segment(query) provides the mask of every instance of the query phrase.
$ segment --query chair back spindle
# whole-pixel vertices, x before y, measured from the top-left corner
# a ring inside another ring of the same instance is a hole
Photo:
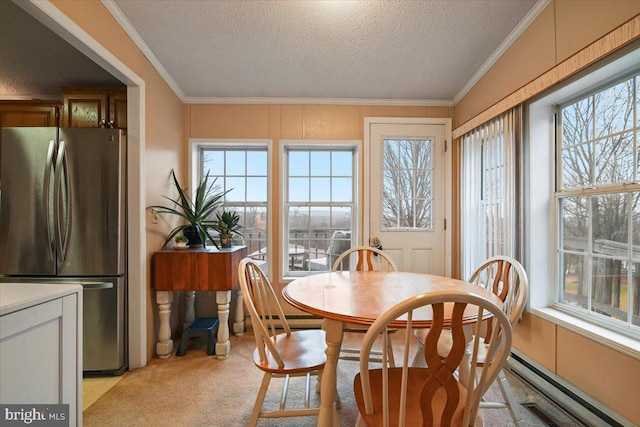
[[[365,246],[359,246],[350,248],[341,254],[333,264],[332,271],[345,271],[350,269],[350,266],[356,266],[351,270],[358,271],[397,271],[397,268],[393,260],[383,251],[373,247]]]

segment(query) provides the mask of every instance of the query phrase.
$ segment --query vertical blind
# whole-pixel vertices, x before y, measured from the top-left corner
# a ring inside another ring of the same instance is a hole
[[[463,135],[461,139],[461,196],[462,278],[468,278],[471,274],[485,259],[498,255],[517,256],[518,209],[517,190],[519,181],[518,177],[517,154],[519,150],[522,117],[520,105]]]

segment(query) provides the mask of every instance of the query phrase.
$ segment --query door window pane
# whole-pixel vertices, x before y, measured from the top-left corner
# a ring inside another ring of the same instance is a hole
[[[384,228],[419,229],[432,230],[432,222],[432,155],[433,145],[431,139],[383,139],[383,177],[382,224]]]

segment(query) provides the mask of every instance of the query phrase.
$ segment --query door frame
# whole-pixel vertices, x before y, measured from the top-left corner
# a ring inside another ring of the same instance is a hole
[[[128,270],[127,347],[129,370],[145,366],[147,362],[148,321],[147,308],[149,296],[148,287],[145,218],[145,192],[144,183],[145,169],[144,159],[146,135],[145,130],[145,81],[118,58],[49,1],[28,0],[17,4],[44,25],[127,85],[127,172],[128,188],[127,201],[128,243],[127,260]]]
[[[452,177],[452,118],[407,118],[385,117],[364,117],[364,133],[363,192],[363,216],[362,237],[361,244],[366,244],[370,238],[370,222],[365,220],[370,214],[370,208],[369,204],[370,196],[370,180],[371,140],[371,126],[381,124],[410,124],[445,125],[445,139],[447,147],[445,154],[445,219],[447,226],[445,232],[445,274],[451,277],[452,267],[452,202],[453,198]]]

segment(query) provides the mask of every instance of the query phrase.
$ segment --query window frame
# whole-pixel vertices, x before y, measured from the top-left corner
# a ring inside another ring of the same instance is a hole
[[[343,205],[350,204],[352,209],[351,228],[351,245],[355,246],[359,240],[360,232],[360,205],[361,201],[360,164],[360,157],[362,150],[362,142],[358,140],[280,140],[280,188],[281,200],[280,204],[281,216],[281,244],[279,250],[280,258],[280,280],[289,280],[323,272],[289,271],[288,245],[289,239],[289,226],[288,209],[291,204],[288,200],[288,180],[289,176],[288,157],[289,148],[305,150],[328,150],[335,149],[352,151],[352,166],[353,170],[352,185],[353,199],[351,203],[338,203]],[[306,202],[302,203],[294,203],[297,205],[301,204],[313,207],[315,203],[322,206],[327,206],[318,202]]]
[[[584,187],[565,188],[563,184],[563,176],[562,115],[562,110],[568,106],[591,97],[630,79],[634,77],[636,85],[640,80],[640,67],[610,79],[575,96],[556,105],[554,113],[556,150],[555,155],[555,191],[553,195],[558,235],[555,242],[557,281],[557,292],[553,307],[576,316],[584,320],[601,323],[614,330],[640,339],[640,326],[629,325],[629,318],[634,307],[628,307],[626,327],[622,327],[622,321],[613,319],[594,311],[592,306],[594,281],[592,267],[593,259],[604,259],[623,260],[619,257],[613,257],[602,253],[598,253],[592,248],[593,243],[591,233],[593,229],[592,216],[592,198],[612,194],[623,196],[630,200],[634,193],[640,192],[640,185],[637,181],[640,174],[637,161],[638,141],[634,144],[636,148],[634,167],[636,176],[624,182],[598,184],[591,181]],[[587,199],[588,213],[588,223],[587,248],[583,251],[573,251],[563,248],[561,227],[562,221],[562,200],[583,197]],[[588,266],[586,270],[588,279],[587,307],[577,307],[563,301],[562,293],[564,292],[563,281],[564,277],[562,263],[566,255],[583,256]],[[640,134],[636,113],[632,118],[632,127],[624,131],[636,135]],[[594,136],[581,143],[591,145],[604,138]],[[627,282],[628,302],[632,299],[633,283]],[[629,247],[625,261],[640,265],[640,260],[633,261]],[[628,227],[627,236],[632,239],[632,227]],[[637,88],[632,103],[637,105]],[[606,139],[621,132],[615,132],[606,135]],[[632,217],[627,217],[627,224],[631,225]],[[631,271],[627,271],[627,279],[631,277]],[[633,136],[631,140],[635,140],[638,136]],[[593,164],[589,172],[593,172]]]
[[[636,45],[604,60],[527,102],[525,107],[524,172],[524,263],[528,272],[531,291],[527,311],[585,337],[596,340],[606,346],[640,360],[640,336],[621,328],[613,327],[597,318],[566,310],[558,304],[560,287],[560,272],[558,251],[560,240],[559,214],[556,202],[556,163],[557,147],[555,139],[555,107],[586,96],[625,78],[636,71],[640,60],[640,50]]]
[[[272,192],[272,182],[273,178],[272,174],[273,154],[273,141],[269,139],[244,139],[222,138],[190,138],[189,143],[188,170],[191,188],[196,188],[201,176],[202,159],[200,156],[202,149],[210,148],[217,149],[237,149],[241,150],[245,149],[249,150],[259,148],[265,148],[267,155],[267,204],[266,202],[267,216],[266,245],[267,253],[273,253],[273,227],[271,226],[273,213]],[[273,264],[272,257],[267,257],[267,272],[271,272]]]

